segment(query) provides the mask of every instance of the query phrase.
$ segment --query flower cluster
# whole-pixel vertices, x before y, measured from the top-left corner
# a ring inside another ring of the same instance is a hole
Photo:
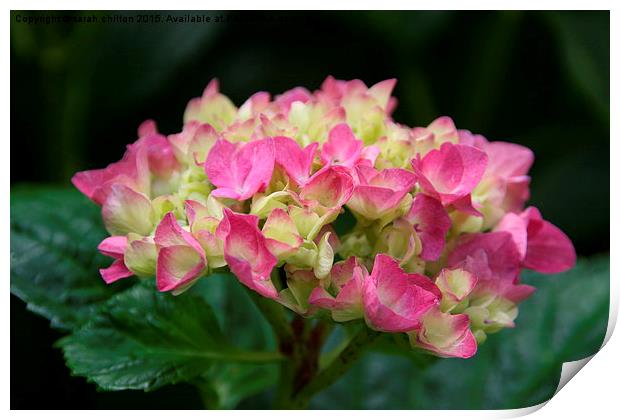
[[[274,97],[259,91],[238,108],[219,91],[217,80],[209,83],[202,96],[191,100],[185,109],[183,131],[169,136],[159,133],[153,120],[144,122],[138,129],[138,140],[128,146],[123,159],[103,169],[80,172],[73,177],[73,185],[101,207],[104,223],[111,236],[100,243],[99,250],[115,259],[111,266],[100,271],[107,283],[131,276],[156,276],[159,291],[179,294],[213,271],[229,269],[242,284],[304,316],[330,316],[338,323],[362,318],[372,330],[408,334],[411,345],[444,357],[471,357],[488,334],[514,325],[519,303],[535,290],[518,279],[523,267],[550,274],[566,270],[575,264],[575,251],[568,237],[532,207],[523,208],[529,197],[529,169],[533,161],[532,151],[520,145],[495,141],[456,128],[450,117],[439,117],[428,126],[411,128],[394,122],[390,115],[397,102],[391,95],[396,80],[386,80],[369,88],[360,80],[340,81],[329,76],[315,93],[299,87]],[[338,218],[355,217],[355,227],[338,235]]]

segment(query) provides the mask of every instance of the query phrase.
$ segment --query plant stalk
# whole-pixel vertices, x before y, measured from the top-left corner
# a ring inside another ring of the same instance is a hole
[[[322,347],[331,330],[331,323],[325,320],[319,320],[312,326],[313,321],[297,315],[289,322],[283,307],[279,304],[263,297],[251,290],[246,289],[256,306],[271,326],[278,342],[278,350],[284,358],[280,365],[280,373],[273,407],[280,409],[303,409],[307,407],[312,397],[319,392],[332,384],[350,369],[372,342],[381,334],[369,329],[364,325],[360,331],[352,338],[346,346],[327,367],[319,371],[319,360]]]
[[[335,382],[350,369],[374,340],[379,337],[380,333],[376,331],[371,330],[364,326],[361,331],[357,334],[333,361],[325,368],[316,374],[306,383],[299,389],[293,391],[293,395],[288,399],[280,402],[279,408],[294,409],[303,409],[307,407],[312,397]]]

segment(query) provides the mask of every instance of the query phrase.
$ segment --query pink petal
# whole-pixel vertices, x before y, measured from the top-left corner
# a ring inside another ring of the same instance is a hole
[[[450,357],[464,358],[465,359],[473,357],[477,352],[477,341],[471,330],[468,329],[462,337],[453,344],[451,348],[443,351],[443,355]]]
[[[338,208],[344,205],[351,197],[354,188],[353,179],[348,170],[341,167],[327,167],[313,175],[308,182],[302,189],[300,195],[301,200],[309,204],[315,203],[330,209]]]
[[[149,186],[148,156],[147,152],[144,148],[136,147],[129,145],[122,159],[118,162],[110,164],[104,169],[99,169],[79,172],[74,175],[71,180],[77,189],[97,204],[102,205],[105,201],[113,184],[122,184],[140,192],[148,192]]]
[[[312,143],[303,149],[299,145],[296,141],[287,137],[280,137],[274,137],[275,155],[276,162],[284,169],[288,176],[292,179],[299,185],[303,185],[308,181],[310,174],[315,153],[319,143]]]
[[[211,79],[203,92],[203,97],[206,98],[213,96],[219,93],[219,80],[216,78],[212,78],[214,79]]]
[[[468,214],[479,217],[483,217],[482,213],[475,208],[471,200],[471,196],[472,195],[468,194],[459,198],[458,198],[451,202],[452,207],[455,209]]]
[[[478,280],[476,291],[483,293],[490,293],[504,297],[514,302],[518,302],[528,297],[534,290],[532,286],[518,284],[518,277],[520,265],[520,254],[509,232],[490,232],[464,235],[459,240],[455,248],[448,257],[448,266],[453,267],[460,266],[475,275]]]
[[[294,253],[299,246],[295,247],[280,241],[270,238],[265,238],[265,244],[270,253],[275,256],[281,259]]]
[[[332,225],[328,224],[323,226],[319,231],[313,241],[317,246],[320,244],[321,240],[325,234],[329,233],[330,235],[327,241],[330,246],[335,253],[337,253],[341,245],[341,241]]]
[[[535,210],[534,216],[530,218],[527,228],[527,251],[523,262],[523,266],[542,273],[559,273],[570,269],[574,267],[576,260],[576,253],[573,245],[570,239],[559,228],[547,221],[542,220],[537,210],[530,208],[523,213],[531,213]]]
[[[353,195],[347,204],[353,211],[371,220],[379,219],[391,211],[396,209],[406,194],[412,189],[416,179],[415,175],[411,172],[403,169],[385,169],[380,172],[371,173],[375,169],[361,169],[365,167],[357,167],[360,184],[355,187]]]
[[[190,226],[192,226],[196,220],[204,217],[211,216],[206,206],[194,200],[185,200],[185,212],[187,216],[188,220]]]
[[[371,165],[359,164],[355,166],[353,171],[350,172],[353,177],[356,185],[370,185],[372,179],[379,175],[379,171]]]
[[[353,167],[360,157],[363,145],[362,141],[356,139],[352,130],[346,123],[340,123],[330,130],[327,141],[323,144],[321,152],[321,158],[324,164],[329,165],[340,165],[348,167]]]
[[[168,136],[168,140],[176,154],[178,158],[187,163],[195,163],[200,166],[204,165],[207,153],[218,139],[218,134],[210,124],[203,123],[193,120],[184,124],[182,132]]]
[[[129,277],[133,275],[133,274],[125,265],[122,259],[117,259],[107,268],[99,270],[100,274],[105,282],[108,284],[112,283],[120,279]]]
[[[509,212],[517,212],[522,210],[525,203],[529,198],[529,186],[530,178],[526,175],[532,165],[534,158],[533,152],[526,147],[516,144],[495,141],[490,143],[483,136],[475,135],[468,131],[462,129],[459,134],[460,143],[476,147],[486,153],[488,157],[488,164],[485,173],[485,179],[495,179],[498,188],[504,196],[501,208]]]
[[[256,215],[247,214],[235,213],[226,208],[223,209],[224,214],[229,213],[237,219],[244,219],[246,223],[252,225],[258,229],[258,224],[259,220]],[[224,241],[230,232],[230,220],[228,217],[224,217],[220,222],[216,230],[216,236],[220,239]]]
[[[506,232],[489,232],[491,233],[468,234],[460,237],[455,248],[450,254],[448,258],[448,266],[454,266],[461,262],[465,261],[468,256],[474,258],[480,258],[480,251],[486,256],[489,273],[472,273],[478,277],[479,281],[483,279],[487,280],[500,282],[504,280],[512,281],[516,279],[519,271],[520,259],[519,252],[510,234]],[[491,278],[486,278],[489,274]]]
[[[502,295],[507,299],[513,302],[517,303],[522,301],[526,299],[530,296],[535,292],[536,288],[530,285],[524,284],[514,284],[511,286],[506,288]]]
[[[504,199],[501,207],[508,211],[516,212],[522,210],[525,203],[529,200],[530,196],[529,186],[530,182],[530,176],[520,176],[516,177],[513,177],[507,180]]]
[[[487,164],[487,157],[485,153],[474,147],[458,144],[448,143],[442,143],[440,150],[432,150],[422,159],[414,159],[412,163],[415,172],[419,179],[420,186],[424,192],[440,200],[444,206],[451,204],[457,200],[466,196],[471,192],[481,179]]]
[[[278,292],[269,277],[278,260],[269,252],[265,242],[265,238],[252,219],[234,213],[226,208],[223,213],[228,232],[225,238],[224,249],[225,259],[232,271],[244,285],[266,297],[277,298]]]
[[[359,162],[363,162],[369,165],[374,165],[377,158],[381,154],[381,149],[377,146],[368,146],[363,148],[360,154],[360,158]]]
[[[331,76],[328,76],[321,86],[321,90],[316,95],[326,100],[333,105],[338,105],[344,96],[360,93],[366,93],[368,89],[366,85],[362,81],[357,79],[349,81],[337,80]]]
[[[437,310],[429,313],[425,318],[421,329],[417,336],[417,345],[433,352],[440,356],[445,357],[470,358],[477,352],[477,343],[469,327],[469,317],[464,314],[453,315],[441,312]]]
[[[112,257],[117,259],[123,257],[125,250],[127,246],[127,236],[112,236],[104,239],[98,246],[98,250],[104,255]]]
[[[257,192],[264,190],[270,181],[275,162],[273,140],[268,139],[258,140],[243,144],[237,143],[230,143],[224,139],[218,140],[209,153],[205,165],[206,173],[210,181],[219,188],[213,191],[214,196],[231,198],[238,200],[244,200],[249,198]]]
[[[242,193],[236,188],[221,187],[214,190],[212,192],[213,197],[224,198],[228,198],[240,201],[244,200]]]
[[[458,135],[456,127],[453,121],[450,117],[444,116],[436,119],[426,128],[434,134],[434,140],[436,144],[441,144],[445,142],[450,142],[454,143],[458,141]]]
[[[574,266],[576,259],[576,253],[571,241],[560,229],[547,221],[543,220],[539,211],[535,207],[530,207],[519,215],[512,213],[506,214],[494,230],[509,232],[519,251],[523,266],[544,273],[558,273],[568,270]]]
[[[266,238],[266,245],[270,252],[275,256],[282,259],[296,251],[303,244],[303,239],[299,234],[295,224],[288,214],[282,208],[276,208],[270,213],[265,222],[262,229],[263,234]]]
[[[416,176],[411,172],[407,170],[398,168],[389,168],[378,172],[375,176],[370,179],[369,184],[375,186],[388,188],[397,191],[407,191],[411,190],[416,181]]]
[[[505,178],[526,175],[533,164],[534,158],[534,154],[529,148],[517,144],[496,141],[492,142],[488,142],[484,150],[488,156],[488,164],[487,171],[492,174]]]
[[[411,207],[405,218],[414,228],[418,234],[422,245],[422,251],[420,256],[423,260],[430,261],[436,261],[441,255],[445,246],[445,237],[451,226],[451,221],[446,211],[438,200],[424,194],[419,193],[415,196]]]
[[[209,153],[205,165],[205,170],[210,182],[219,187],[230,186],[234,190],[238,181],[233,170],[233,163],[236,154],[241,144],[237,143],[231,143],[223,139],[219,139]]]
[[[138,129],[138,136],[139,138],[158,133],[157,126],[155,121],[151,119],[147,120],[146,120],[142,123],[140,125]]]
[[[327,291],[320,287],[316,287],[311,293],[308,300],[309,304],[322,308],[327,309],[338,309],[340,304],[336,303],[336,298],[330,295]]]
[[[354,268],[353,274],[349,279],[342,287],[335,298],[320,287],[314,288],[308,299],[309,304],[321,308],[327,309],[332,311],[332,317],[339,322],[345,322],[351,320],[358,319],[363,316],[362,285],[367,274],[360,266]]]
[[[375,98],[381,107],[387,111],[390,100],[391,94],[397,82],[395,78],[391,79],[388,79],[377,83],[371,87],[368,91],[369,94]]]
[[[102,208],[102,217],[107,230],[114,235],[124,235],[131,232],[146,236],[150,235],[154,226],[153,213],[151,202],[148,197],[122,184],[112,184]]]
[[[477,134],[473,134],[468,130],[457,130],[459,138],[459,143],[471,146],[476,147],[482,150],[486,150],[487,144],[489,143],[485,137],[481,135]]]
[[[166,180],[176,170],[180,167],[173,152],[172,147],[165,136],[157,133],[155,123],[149,120],[143,123],[138,130],[140,137],[137,141],[129,145],[122,159],[118,162],[109,165],[104,169],[85,171],[76,173],[72,179],[72,183],[89,198],[98,204],[102,204],[106,199],[112,184],[123,184],[139,192],[150,194],[151,174]]]
[[[254,93],[239,109],[239,114],[244,116],[248,118],[252,117],[257,116],[267,108],[270,102],[270,94],[267,92],[261,92]]]
[[[507,213],[500,221],[493,230],[496,231],[504,231],[510,233],[514,242],[518,249],[521,261],[525,258],[527,248],[528,238],[527,229],[528,221],[514,213]]]
[[[442,298],[447,298],[452,303],[458,303],[462,301],[470,295],[477,283],[477,278],[471,273],[462,269],[448,269],[444,268],[437,276],[435,282],[442,293]]]
[[[344,82],[336,79],[330,75],[324,81],[321,86],[321,93],[334,100],[334,101],[339,100],[342,96],[343,92],[343,88]]]
[[[309,101],[312,97],[310,93],[304,88],[300,87],[296,87],[280,95],[276,96],[274,101],[279,108],[279,109],[284,115],[288,115],[288,112],[293,102],[300,102],[305,103]]]
[[[371,275],[363,284],[363,297],[365,316],[370,327],[377,330],[388,332],[406,332],[420,327],[422,316],[434,307],[438,306],[441,293],[432,281],[423,275],[405,273],[394,259],[384,254],[377,254]]]
[[[202,255],[196,251],[193,247],[185,245],[172,245],[160,249],[157,258],[157,266],[156,273],[158,290],[162,292],[170,291],[181,287],[197,279],[201,276],[206,265],[206,261]]]
[[[113,236],[105,239],[99,244],[98,249],[101,253],[107,256],[113,257],[116,260],[107,268],[98,270],[105,282],[109,284],[123,278],[132,276],[134,274],[125,266],[123,259],[126,247],[127,247],[127,240],[126,236]]]
[[[139,140],[139,141],[144,143],[140,146],[147,148],[149,168],[151,172],[156,176],[165,179],[169,178],[174,171],[180,168],[180,166],[176,158],[171,144],[165,136],[158,134],[152,134]]]
[[[361,185],[356,187],[350,200],[348,201],[347,206],[357,214],[362,216],[370,220],[375,220],[380,218],[397,207],[400,201],[408,191],[401,191],[397,194],[392,190],[385,188]]]
[[[534,158],[533,152],[528,148],[519,144],[497,141],[489,142],[483,135],[473,134],[467,130],[459,130],[459,143],[475,147],[487,153],[488,159],[487,174],[491,174],[506,179],[526,175],[533,164]]]
[[[96,169],[98,170],[93,170],[77,172],[71,179],[71,181],[76,188],[86,196],[97,204],[101,205],[105,198],[105,196],[101,197],[102,196],[96,197],[97,193],[107,182],[110,177],[109,172],[114,172],[104,169]]]
[[[193,237],[191,233],[183,229],[178,223],[173,213],[174,212],[168,212],[164,217],[159,224],[156,229],[154,237],[154,241],[159,249],[174,246],[188,246],[194,249],[199,254],[204,258],[204,251],[198,241]]]
[[[334,264],[331,270],[330,276],[332,284],[339,289],[351,280],[353,276],[355,267],[359,267],[359,263],[356,257],[352,256],[345,261],[342,261]]]

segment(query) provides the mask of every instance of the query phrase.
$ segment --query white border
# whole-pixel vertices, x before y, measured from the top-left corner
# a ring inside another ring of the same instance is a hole
[[[618,54],[614,49],[617,45],[619,19],[613,9],[614,2],[597,0],[583,1],[566,0],[557,2],[537,0],[513,1],[470,0],[466,1],[442,0],[408,2],[391,0],[372,1],[364,0],[335,2],[331,0],[314,0],[310,2],[264,0],[260,2],[238,1],[231,0],[206,2],[178,0],[173,3],[166,3],[159,0],[143,1],[90,1],[86,4],[75,1],[20,1],[8,1],[9,8],[1,24],[3,28],[2,47],[5,59],[9,56],[10,44],[8,11],[33,9],[98,10],[174,10],[199,10],[207,6],[211,10],[288,10],[356,9],[361,10],[461,10],[465,8],[475,10],[497,9],[556,10],[611,10],[611,74],[618,74]],[[386,414],[395,419],[427,418],[440,419],[474,419],[515,417],[532,413],[531,418],[542,419],[569,418],[611,418],[617,416],[617,383],[620,370],[616,354],[620,354],[620,340],[611,336],[617,318],[620,289],[618,283],[618,271],[614,263],[611,268],[611,293],[610,322],[605,340],[606,345],[579,374],[579,379],[570,382],[547,404],[519,410],[492,411],[390,411]],[[5,132],[0,155],[0,170],[3,176],[2,197],[0,232],[2,236],[2,255],[1,259],[7,290],[10,276],[9,245],[10,134],[10,68],[8,62],[2,66],[4,85],[4,99],[0,114]],[[300,419],[313,418],[317,415],[332,418],[351,415],[340,411],[302,412],[213,412],[205,413],[200,411],[158,412],[145,412],[135,411],[130,416],[148,416],[155,419],[181,416],[189,418],[203,419],[207,416],[232,418],[250,416],[254,418],[289,418],[293,416]],[[612,125],[610,150],[611,154],[611,214],[620,215],[616,188],[620,184],[617,128]],[[2,386],[2,402],[7,411],[10,406],[10,350],[7,341],[0,347],[5,365]],[[27,418],[43,416],[81,419],[85,413],[80,411],[60,411],[43,413],[27,411],[11,411],[10,416],[16,418]],[[619,257],[616,240],[620,236],[619,224],[611,218],[611,261],[617,261]],[[9,337],[9,325],[10,310],[8,292],[5,296],[4,316],[2,320],[3,337]],[[617,110],[618,86],[611,81],[611,116]],[[110,414],[105,411],[89,411],[86,415],[94,419],[107,419]],[[382,414],[372,411],[355,412],[355,416],[370,418]]]

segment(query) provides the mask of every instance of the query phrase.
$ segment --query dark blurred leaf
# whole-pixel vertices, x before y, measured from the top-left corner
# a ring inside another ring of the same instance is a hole
[[[545,14],[555,33],[556,40],[565,63],[569,78],[575,86],[585,97],[592,107],[584,107],[590,109],[603,121],[609,122],[610,90],[609,80],[610,68],[609,54],[610,48],[610,16],[609,11],[588,11],[574,12],[566,11]]]
[[[522,15],[521,11],[500,11],[486,19],[479,27],[473,29],[475,34],[468,59],[464,64],[460,78],[459,123],[466,127],[486,127],[488,121],[492,120],[495,111],[501,109],[502,100],[500,92],[505,83],[507,71],[511,63],[510,59],[517,37]]]
[[[275,385],[278,377],[278,370],[276,365],[252,365],[230,364],[216,364],[208,373],[209,382],[213,389],[217,398],[216,406],[209,408],[229,409],[233,409],[243,400],[262,391]]]
[[[596,132],[586,127],[574,123],[569,127],[562,125],[546,125],[518,136],[519,141],[531,147],[535,153],[536,159],[532,169],[531,198],[530,202],[535,204],[545,216],[564,231],[574,241],[580,253],[584,249],[609,249],[609,181],[609,132]],[[607,144],[590,141],[595,136],[607,139]],[[562,147],[558,147],[558,143],[562,143]],[[600,232],[596,236],[592,232]]]
[[[186,17],[190,12],[178,11],[151,11],[131,12],[99,12],[100,16],[120,15],[137,21],[146,17],[147,22],[132,24],[118,24],[102,25],[102,34],[97,41],[100,46],[98,57],[99,62],[108,63],[106,67],[96,69],[95,78],[101,83],[97,87],[97,97],[106,102],[113,101],[121,108],[128,109],[149,99],[160,86],[173,81],[174,74],[185,66],[191,64],[192,57],[208,49],[223,25],[214,22],[206,23],[168,23],[168,16],[174,19]],[[193,16],[208,15],[213,19],[221,13],[214,11],[191,12]],[[117,95],[110,96],[110,92],[121,93],[122,102]],[[154,21],[159,16],[160,22]],[[201,82],[206,85],[207,79]],[[201,95],[199,90],[195,96]]]
[[[415,13],[411,14],[391,11],[360,11],[347,14],[349,24],[353,26],[363,26],[372,37],[381,37],[386,39],[391,47],[398,51],[408,53],[417,52],[427,46],[430,41],[452,21],[455,15],[454,11],[427,11],[423,13]],[[403,51],[404,44],[408,46],[408,51]]]
[[[99,242],[107,236],[102,224],[99,208],[84,197],[76,190],[56,187],[22,186],[12,188],[10,201],[11,249],[11,292],[26,302],[29,309],[49,319],[55,328],[71,329],[85,322],[96,308],[118,291],[133,282],[127,281],[117,286],[106,285],[99,276],[98,269],[110,264],[109,258],[101,256],[96,249]]]
[[[536,286],[538,290],[532,298],[521,305],[516,328],[490,336],[474,358],[468,360],[440,359],[425,368],[406,357],[394,356],[403,350],[391,346],[390,354],[371,352],[341,380],[317,396],[310,406],[314,408],[345,409],[504,409],[530,406],[548,400],[557,388],[562,362],[581,359],[598,351],[606,331],[609,308],[609,256],[601,256],[588,260],[581,260],[573,271],[553,276],[545,276],[530,272],[524,274],[524,281]]]
[[[139,389],[152,390],[167,384],[186,382],[206,374],[210,366],[216,361],[254,362],[258,363],[278,361],[278,353],[248,352],[239,350],[229,344],[222,333],[211,307],[200,297],[188,294],[174,296],[158,292],[152,284],[142,284],[112,298],[90,322],[69,336],[60,340],[58,344],[62,348],[68,365],[74,374],[86,377],[105,390]],[[233,398],[229,394],[225,394],[227,401]]]

